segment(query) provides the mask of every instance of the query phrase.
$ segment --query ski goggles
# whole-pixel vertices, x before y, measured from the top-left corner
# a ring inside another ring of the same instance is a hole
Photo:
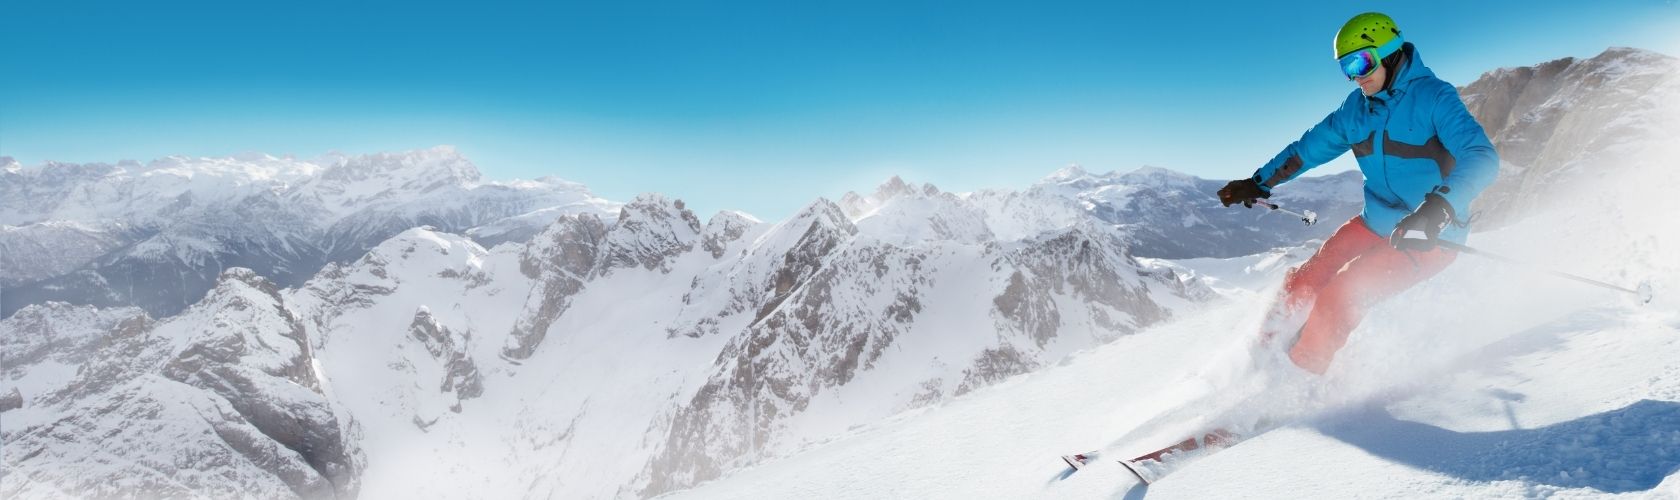
[[[1350,80],[1369,77],[1380,65],[1385,54],[1392,54],[1398,51],[1403,44],[1402,39],[1397,36],[1382,47],[1366,47],[1344,55],[1338,59],[1338,63],[1345,76]]]
[[[1370,47],[1357,50],[1341,57],[1338,61],[1345,76],[1350,80],[1369,77],[1380,65],[1380,59],[1375,48]]]

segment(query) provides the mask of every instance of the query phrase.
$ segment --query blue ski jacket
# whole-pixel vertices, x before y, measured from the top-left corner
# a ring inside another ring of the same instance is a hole
[[[1275,187],[1352,149],[1365,180],[1363,219],[1369,229],[1385,237],[1432,192],[1444,197],[1453,207],[1455,218],[1441,233],[1441,239],[1462,243],[1469,232],[1470,202],[1497,177],[1499,163],[1498,154],[1480,124],[1469,113],[1454,87],[1438,78],[1423,63],[1414,46],[1407,42],[1402,49],[1407,55],[1389,89],[1368,97],[1356,88],[1339,107],[1254,173],[1253,179],[1268,193]]]

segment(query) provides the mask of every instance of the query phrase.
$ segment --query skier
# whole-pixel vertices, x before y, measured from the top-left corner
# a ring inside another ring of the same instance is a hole
[[[1345,76],[1359,86],[1336,109],[1248,178],[1232,181],[1216,193],[1222,204],[1252,206],[1254,199],[1270,197],[1274,188],[1352,149],[1365,180],[1363,212],[1345,223],[1303,264],[1289,271],[1261,335],[1262,339],[1294,340],[1287,357],[1298,367],[1322,375],[1370,306],[1433,276],[1453,261],[1457,253],[1435,245],[1438,238],[1462,244],[1468,234],[1470,202],[1497,176],[1499,157],[1482,127],[1469,113],[1454,87],[1435,76],[1389,16],[1375,12],[1355,15],[1335,34],[1335,56]]]
[[[1307,380],[1323,374],[1369,307],[1435,275],[1453,261],[1457,252],[1436,246],[1439,239],[1462,243],[1469,232],[1469,204],[1497,175],[1499,157],[1483,129],[1469,113],[1454,87],[1436,77],[1424,64],[1414,44],[1405,42],[1394,20],[1375,12],[1356,15],[1342,26],[1334,38],[1334,55],[1345,77],[1359,86],[1338,107],[1248,178],[1232,181],[1216,193],[1223,205],[1252,207],[1257,199],[1270,198],[1274,188],[1351,150],[1365,178],[1363,212],[1342,225],[1304,264],[1290,270],[1260,332],[1261,347],[1287,349],[1287,358]],[[1230,390],[1164,414],[1134,429],[1115,443],[1120,446],[1191,419],[1213,424],[1212,428],[1158,451],[1120,462],[1146,484],[1162,474],[1161,461],[1193,450],[1223,448],[1276,424],[1279,416],[1244,408],[1289,397],[1287,383],[1273,386],[1275,375],[1291,381],[1299,376],[1267,372],[1243,379],[1266,388],[1243,401],[1230,402]],[[1103,450],[1062,457],[1072,468],[1079,469]]]

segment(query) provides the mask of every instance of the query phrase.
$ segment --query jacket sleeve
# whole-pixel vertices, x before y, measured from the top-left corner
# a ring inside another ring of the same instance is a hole
[[[1346,125],[1353,120],[1351,113],[1357,113],[1357,99],[1350,98],[1340,107],[1304,133],[1301,138],[1287,146],[1277,155],[1254,173],[1253,180],[1269,193],[1275,186],[1292,179],[1311,169],[1328,162],[1348,151],[1351,146]]]
[[[1461,222],[1468,219],[1471,201],[1497,178],[1499,167],[1498,154],[1482,127],[1468,111],[1455,88],[1445,84],[1437,96],[1437,102],[1433,114],[1433,123],[1442,143],[1455,160],[1455,164],[1442,185],[1436,187],[1433,192],[1440,195],[1450,203]]]

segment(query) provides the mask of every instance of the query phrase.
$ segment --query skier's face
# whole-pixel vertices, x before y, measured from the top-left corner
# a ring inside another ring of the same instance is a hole
[[[1364,95],[1370,96],[1382,90],[1387,76],[1385,67],[1378,65],[1374,72],[1368,76],[1363,78],[1356,78],[1355,80]]]

